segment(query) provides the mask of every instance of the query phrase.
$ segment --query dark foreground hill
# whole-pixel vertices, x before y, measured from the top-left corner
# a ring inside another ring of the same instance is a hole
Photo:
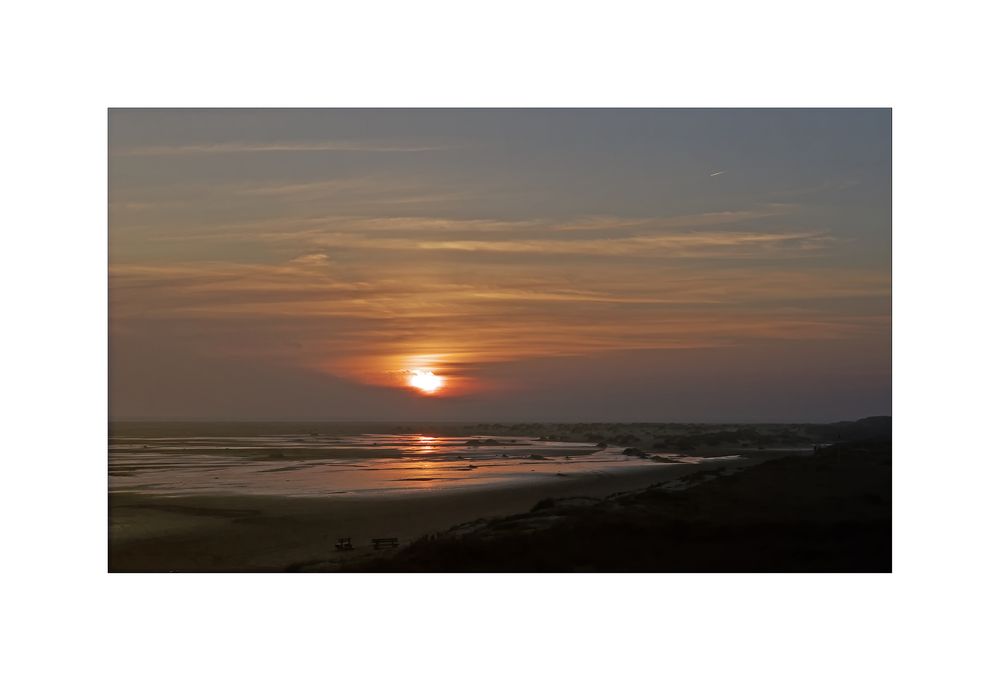
[[[809,456],[788,456],[697,484],[693,479],[685,490],[669,484],[602,499],[558,499],[542,501],[529,513],[473,523],[415,542],[393,556],[354,565],[352,570],[418,572],[518,571],[559,572],[568,571],[763,572],[891,572],[891,440],[869,440],[861,443],[836,445]]]

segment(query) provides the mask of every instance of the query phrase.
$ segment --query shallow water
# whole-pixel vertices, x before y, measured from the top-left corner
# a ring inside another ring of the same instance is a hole
[[[623,456],[621,447],[598,448],[594,443],[541,441],[526,437],[467,436],[443,437],[418,434],[384,434],[338,435],[301,433],[240,436],[113,436],[109,445],[109,487],[112,492],[135,492],[162,495],[256,494],[290,496],[364,495],[392,493],[432,493],[486,486],[531,484],[571,476],[603,476],[644,467],[701,462],[697,457],[671,456],[671,464]]]

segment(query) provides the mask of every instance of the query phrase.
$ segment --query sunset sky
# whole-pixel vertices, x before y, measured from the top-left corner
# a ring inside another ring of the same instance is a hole
[[[110,324],[112,419],[771,421],[828,421],[891,413],[890,345],[891,123],[889,110],[112,110],[110,114]],[[411,387],[413,372],[431,372],[443,382],[431,395]]]

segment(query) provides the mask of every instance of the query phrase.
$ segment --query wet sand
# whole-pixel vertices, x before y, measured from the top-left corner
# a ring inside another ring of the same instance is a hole
[[[109,452],[109,486],[112,493],[127,492],[172,496],[261,495],[296,497],[342,495],[349,496],[404,492],[444,491],[470,487],[521,486],[547,480],[553,477],[611,473],[637,467],[660,466],[658,462],[624,454],[624,448],[583,442],[543,442],[521,436],[507,439],[442,437],[413,434],[366,434],[362,436],[276,435],[241,437],[177,437],[113,438]],[[700,458],[669,454],[672,462],[692,462]]]
[[[226,494],[175,496],[122,491],[109,494],[110,535],[109,546],[109,570],[117,572],[172,571],[208,572],[285,571],[330,561],[355,561],[372,555],[372,537],[398,537],[401,543],[475,519],[524,512],[546,497],[589,496],[598,497],[639,488],[714,467],[750,465],[750,459],[706,463],[650,465],[607,473],[587,472],[553,476],[527,485],[418,491],[396,494],[324,497]],[[339,553],[333,548],[338,537],[352,537],[356,551]]]

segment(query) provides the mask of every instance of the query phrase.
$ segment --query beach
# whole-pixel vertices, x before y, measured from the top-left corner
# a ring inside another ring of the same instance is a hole
[[[575,497],[601,498],[723,468],[740,469],[773,458],[806,451],[800,446],[760,449],[708,447],[694,454],[576,438],[571,433],[534,435],[508,434],[510,427],[497,426],[483,430],[467,424],[418,428],[400,424],[202,424],[113,424],[109,445],[109,570],[116,571],[286,571],[312,568],[335,569],[393,553],[391,548],[374,552],[372,539],[395,538],[401,548],[419,538],[477,520],[527,512],[545,499]],[[630,441],[636,438],[608,431],[608,441]],[[354,549],[338,552],[336,543],[349,537]],[[565,431],[565,427],[532,427],[545,433]]]
[[[357,561],[371,553],[372,538],[396,538],[400,544],[474,520],[527,511],[544,498],[577,496],[600,497],[667,481],[695,470],[744,465],[757,458],[740,455],[701,457],[671,453],[649,458],[644,452],[605,443],[552,441],[523,436],[449,435],[355,432],[357,428],[273,429],[262,426],[245,432],[230,427],[213,430],[195,428],[115,429],[109,451],[109,568],[113,571],[282,571],[320,562]],[[354,551],[335,551],[336,540],[350,536]]]
[[[337,497],[221,494],[174,496],[120,492],[109,495],[110,531],[109,570],[116,571],[284,571],[312,561],[356,560],[371,552],[370,541],[376,537],[397,537],[403,544],[430,532],[441,531],[470,520],[526,511],[544,498],[580,496],[601,497],[670,480],[690,473],[701,464],[652,465],[609,474],[589,474],[538,481],[531,484],[462,489],[421,494],[358,495],[352,498]],[[356,551],[338,553],[333,547],[339,537],[352,537]],[[706,465],[714,468],[734,463],[719,462]]]

